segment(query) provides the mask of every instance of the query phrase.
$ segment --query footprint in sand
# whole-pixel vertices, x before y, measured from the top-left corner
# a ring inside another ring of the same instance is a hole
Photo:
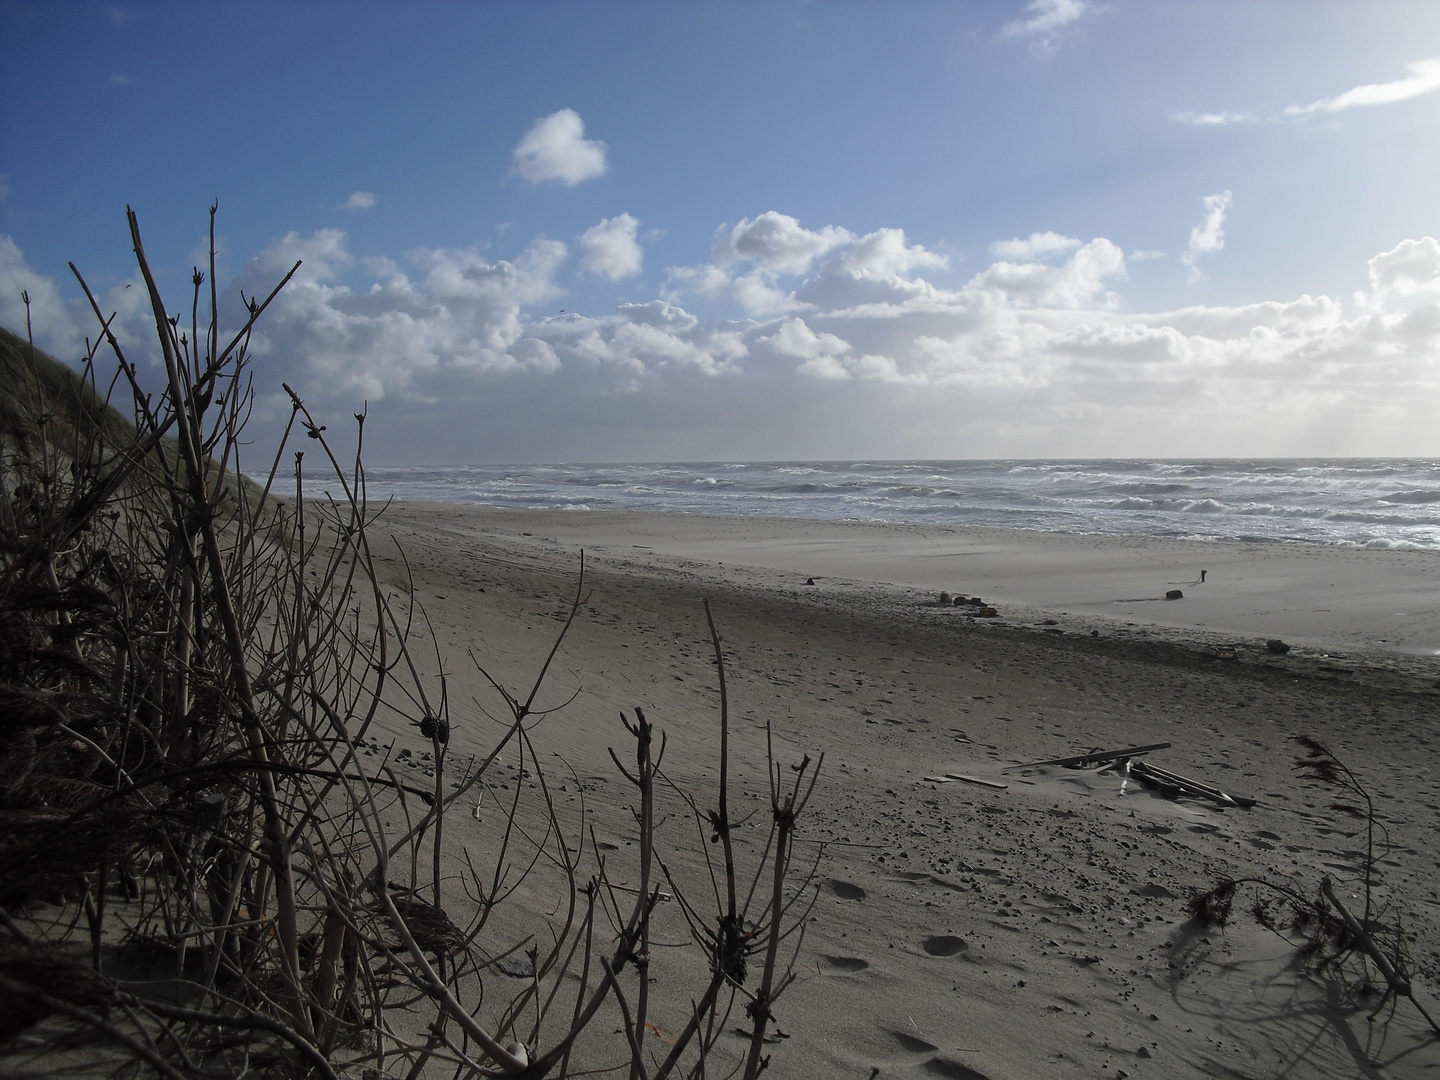
[[[852,973],[862,971],[869,967],[869,963],[857,957],[826,955],[823,958],[827,966],[837,972],[846,973]]]
[[[892,1030],[888,1033],[907,1051],[913,1053],[934,1053],[939,1047],[923,1039],[900,1030]]]
[[[931,1057],[917,1064],[920,1070],[929,1075],[942,1077],[948,1080],[990,1080],[987,1076],[959,1062],[943,1057]],[[912,1054],[934,1054],[941,1049],[931,1042],[904,1031],[891,1029],[887,1032],[900,1046],[905,1051]],[[878,1067],[875,1072],[880,1073]]]
[[[923,1068],[926,1073],[944,1078],[948,1080],[990,1080],[986,1075],[958,1062],[943,1058],[934,1058],[924,1064]]]
[[[921,947],[930,955],[942,957],[954,956],[968,948],[967,943],[959,937],[948,935],[936,935],[926,938]]]
[[[863,901],[867,895],[866,891],[858,885],[836,879],[830,879],[829,884],[836,897],[846,900],[856,900]]]

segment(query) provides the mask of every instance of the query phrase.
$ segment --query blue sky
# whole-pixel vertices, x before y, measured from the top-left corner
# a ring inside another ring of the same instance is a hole
[[[190,268],[202,258],[207,205],[216,198],[227,318],[299,257],[304,267],[263,324],[254,355],[260,437],[284,411],[278,383],[288,379],[334,425],[369,401],[372,463],[751,458],[1440,454],[1440,86],[1440,4],[1083,2],[686,4],[28,3],[0,1],[0,324],[21,328],[20,289],[30,290],[39,341],[73,360],[92,331],[65,263],[79,265],[137,351],[146,346],[123,210],[134,205],[172,310],[188,309]]]

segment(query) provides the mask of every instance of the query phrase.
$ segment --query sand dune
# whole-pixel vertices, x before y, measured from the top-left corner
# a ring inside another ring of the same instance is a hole
[[[1440,990],[1440,788],[1437,784],[1437,560],[1430,553],[1112,540],[933,528],[622,514],[515,513],[439,504],[395,504],[376,528],[403,546],[450,677],[454,753],[480,748],[491,735],[483,715],[460,704],[486,695],[467,650],[503,681],[520,682],[548,650],[584,547],[590,595],[559,658],[554,697],[578,697],[536,731],[542,753],[559,753],[596,792],[619,791],[605,748],[622,741],[616,713],[639,704],[670,739],[669,775],[704,804],[714,790],[716,691],[700,596],[709,596],[726,642],[738,783],[753,794],[764,790],[764,723],[771,723],[781,760],[825,751],[825,770],[799,835],[818,861],[819,896],[804,941],[801,979],[780,1003],[770,1076],[796,1077],[937,1076],[941,1078],[1436,1075],[1440,1048],[1407,1004],[1372,1021],[1340,983],[1306,973],[1290,946],[1239,915],[1224,933],[1188,924],[1184,900],[1223,877],[1267,875],[1313,891],[1325,873],[1353,892],[1358,858],[1355,826],[1327,809],[1330,793],[1296,779],[1291,735],[1302,731],[1331,744],[1372,789],[1392,846],[1380,867],[1385,918],[1400,922],[1413,958],[1418,995],[1433,1005]],[[1251,810],[1156,795],[1113,771],[1007,767],[1091,748],[1168,742],[1151,762],[1259,801]],[[676,801],[662,835],[681,875],[701,873],[696,836]],[[630,829],[619,799],[597,799],[598,835],[622,854]],[[1000,617],[984,620],[931,602],[942,587],[995,602]],[[683,1023],[687,1001],[658,1004],[657,1028]],[[1296,646],[1285,656],[1265,651],[1270,637]],[[934,782],[948,772],[987,782]],[[392,551],[393,585],[407,580]]]

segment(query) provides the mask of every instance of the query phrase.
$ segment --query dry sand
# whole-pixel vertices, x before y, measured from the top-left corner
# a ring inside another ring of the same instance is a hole
[[[617,713],[639,705],[669,737],[666,770],[705,807],[714,802],[717,696],[700,596],[710,597],[725,643],[739,786],[764,791],[764,723],[771,723],[780,760],[825,752],[824,773],[799,831],[822,883],[794,985],[780,1001],[773,1077],[935,1076],[960,1078],[1440,1076],[1440,1048],[1407,1002],[1375,1018],[1336,981],[1306,973],[1293,948],[1239,914],[1224,933],[1187,925],[1185,899],[1221,878],[1263,874],[1313,893],[1325,873],[1351,894],[1364,833],[1326,809],[1333,794],[1296,779],[1294,733],[1327,741],[1371,788],[1392,847],[1380,866],[1385,918],[1405,934],[1421,1000],[1440,1013],[1440,777],[1436,776],[1440,562],[1433,553],[1127,540],[953,529],[667,515],[525,512],[420,503],[391,505],[375,530],[401,544],[450,678],[454,754],[481,749],[492,730],[469,703],[488,693],[467,652],[512,687],[533,676],[559,625],[584,547],[589,597],[557,661],[548,701],[576,700],[538,728],[542,753],[560,753],[591,792],[596,834],[623,859],[630,834],[621,784],[604,748],[624,745]],[[1171,741],[1149,761],[1260,801],[1250,810],[1157,797],[1112,772],[1003,768],[1089,749]],[[699,872],[698,836],[674,804],[660,836],[679,874]],[[931,603],[940,589],[981,596],[1000,610],[993,620]],[[684,1021],[687,1000],[659,1003],[660,1033]],[[460,818],[452,842],[480,845],[487,825]],[[1004,788],[923,779],[949,771],[1009,785]],[[667,940],[685,938],[676,913],[662,909]],[[386,575],[398,587],[406,574],[391,552]],[[544,920],[544,898],[514,918]],[[1269,637],[1295,646],[1286,656],[1265,651]]]

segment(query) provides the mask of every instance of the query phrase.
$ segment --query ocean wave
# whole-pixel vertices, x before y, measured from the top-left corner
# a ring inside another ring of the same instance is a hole
[[[1238,459],[1168,460],[1108,459],[1080,461],[993,460],[989,461],[727,462],[694,463],[473,465],[449,467],[372,467],[367,471],[369,498],[429,499],[522,508],[619,509],[967,525],[1123,536],[1189,537],[1254,542],[1292,542],[1440,550],[1440,461],[1429,459]],[[308,491],[324,491],[327,478],[306,479]],[[293,480],[281,481],[276,492],[293,495]]]
[[[1396,492],[1381,496],[1383,502],[1417,505],[1440,503],[1440,490],[1426,489]]]

